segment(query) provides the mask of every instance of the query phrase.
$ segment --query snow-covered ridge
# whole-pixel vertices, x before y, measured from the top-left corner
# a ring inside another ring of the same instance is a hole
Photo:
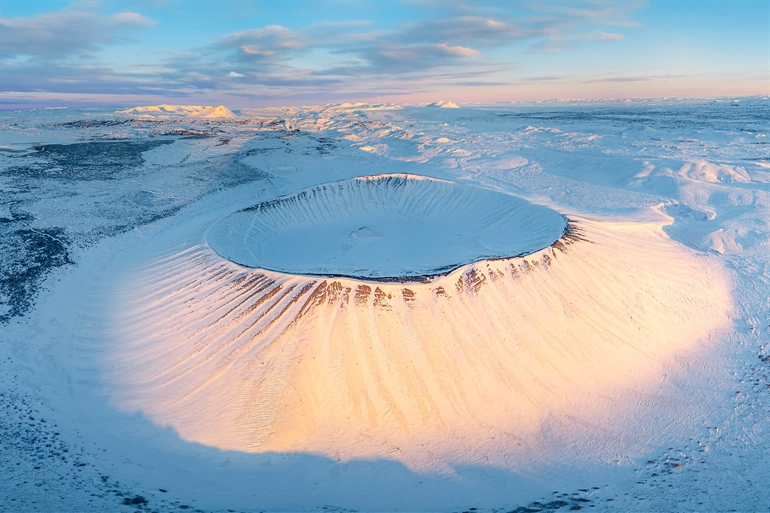
[[[223,105],[215,107],[209,106],[174,105],[166,104],[146,106],[140,106],[124,110],[117,111],[117,113],[124,114],[136,114],[155,117],[162,116],[171,116],[175,117],[179,116],[186,117],[204,119],[234,119],[239,116]]]
[[[555,243],[566,230],[566,219],[557,212],[510,195],[430,177],[405,174],[385,174],[323,184],[291,195],[264,202],[230,215],[212,227],[207,236],[209,244],[223,257],[246,266],[303,275],[341,276],[392,281],[407,281],[445,273],[466,264],[485,259],[527,255]]]

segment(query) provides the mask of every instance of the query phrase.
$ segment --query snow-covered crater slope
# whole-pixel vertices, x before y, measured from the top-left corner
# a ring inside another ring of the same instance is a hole
[[[439,179],[407,174],[389,174],[356,178],[317,186],[236,212],[216,224],[208,233],[208,242],[219,255],[242,265],[300,275],[321,275],[392,281],[407,281],[448,272],[463,265],[485,259],[521,256],[535,252],[553,244],[567,229],[566,219],[557,212],[510,195]]]
[[[593,448],[592,457],[609,458],[627,448],[625,439],[604,432],[583,433],[569,422],[555,428],[550,421],[579,411],[600,417],[608,411],[635,410],[619,390],[645,389],[676,354],[703,343],[712,331],[725,328],[731,298],[729,279],[718,266],[667,238],[658,224],[605,223],[578,218],[555,243],[530,255],[469,264],[422,283],[374,283],[370,280],[305,276],[244,267],[215,254],[196,229],[167,234],[140,247],[137,267],[120,264],[109,273],[117,279],[100,323],[110,342],[100,348],[106,385],[115,404],[124,411],[140,412],[158,426],[173,428],[183,440],[226,450],[259,453],[304,452],[348,460],[356,458],[395,458],[412,468],[440,470],[481,460],[492,466],[518,472],[537,459],[560,460],[559,449],[544,450],[538,441],[545,426],[566,443]]]

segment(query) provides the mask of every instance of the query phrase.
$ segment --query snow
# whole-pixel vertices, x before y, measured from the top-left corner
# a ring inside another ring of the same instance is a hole
[[[770,443],[770,164],[767,159],[768,98],[545,102],[522,105],[465,105],[459,110],[385,104],[354,104],[240,110],[237,118],[200,118],[215,108],[158,106],[121,110],[64,110],[3,113],[0,123],[0,437],[0,509],[10,511],[200,510],[205,511],[491,511],[528,510],[683,511],[760,510],[770,502],[767,448]]]
[[[427,179],[419,175],[396,175],[365,177],[325,184],[239,211],[222,220],[207,232],[207,242],[223,257],[245,266],[306,275],[351,276],[366,279],[405,280],[439,274],[479,260],[529,254],[551,245],[565,232],[566,224],[564,218],[552,210],[530,204],[516,197],[437,179]]]

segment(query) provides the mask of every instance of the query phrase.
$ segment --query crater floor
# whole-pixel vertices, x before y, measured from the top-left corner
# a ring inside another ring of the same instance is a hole
[[[549,246],[563,235],[567,226],[567,220],[557,212],[510,195],[449,181],[408,174],[390,174],[355,178],[321,185],[235,212],[217,223],[208,231],[207,242],[221,256],[241,265],[301,275],[337,276],[389,281],[409,280],[446,273],[463,265],[485,259],[528,255]]]

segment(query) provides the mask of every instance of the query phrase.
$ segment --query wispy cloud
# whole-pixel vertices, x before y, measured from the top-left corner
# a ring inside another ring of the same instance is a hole
[[[682,78],[686,75],[678,74],[668,74],[664,75],[648,75],[626,76],[606,76],[584,79],[583,82],[588,83],[611,83],[615,82],[619,83],[628,82],[644,82],[670,80]]]
[[[46,61],[75,57],[82,58],[93,58],[98,50],[105,45],[119,43],[136,34],[138,29],[143,29],[155,24],[150,18],[135,12],[121,12],[110,16],[87,11],[64,10],[56,12],[45,13],[35,17],[13,18],[0,18],[0,28],[3,32],[3,36],[0,40],[0,54],[3,60],[18,58]]]

